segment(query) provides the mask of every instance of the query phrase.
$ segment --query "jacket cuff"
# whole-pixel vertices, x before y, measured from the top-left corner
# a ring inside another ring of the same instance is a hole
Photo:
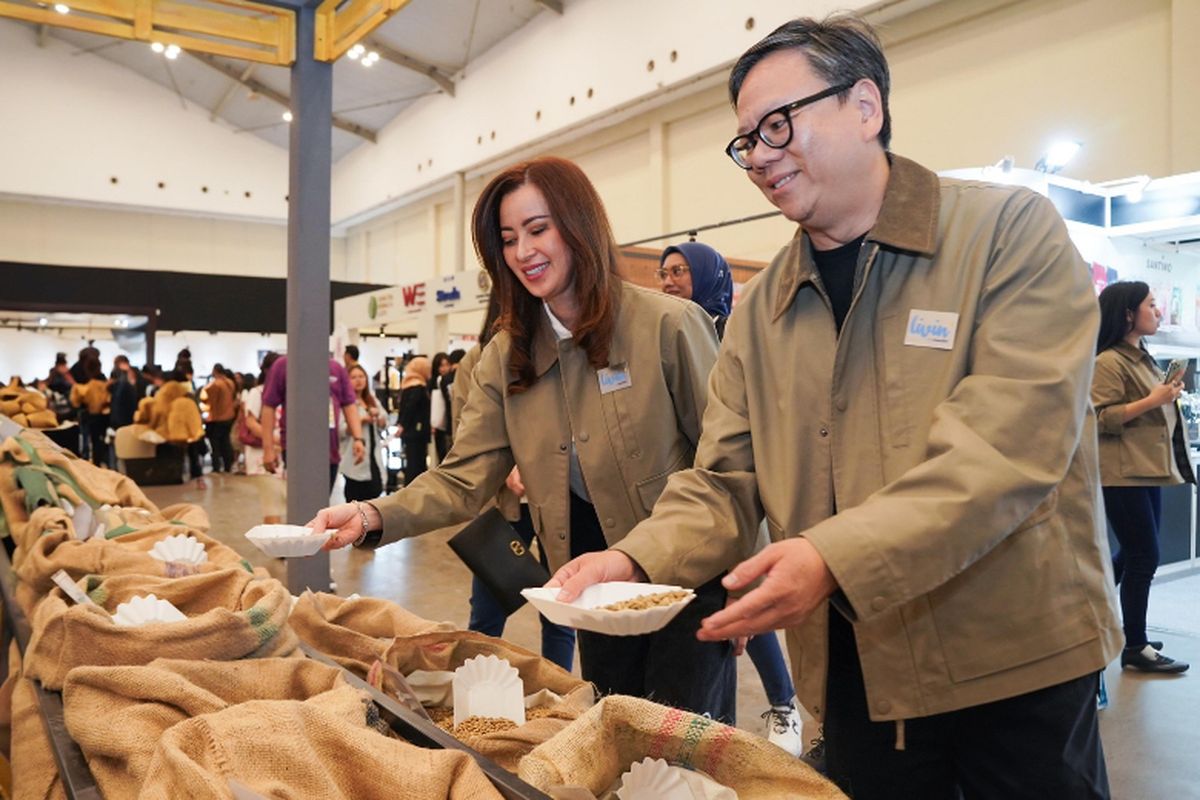
[[[671,562],[669,558],[664,558],[661,547],[657,548],[651,543],[643,543],[636,541],[630,541],[628,536],[626,539],[610,548],[623,553],[633,561],[636,567],[640,568],[647,576],[650,583],[663,583],[672,584],[677,583],[673,578],[669,568]]]
[[[1097,420],[1099,432],[1106,435],[1118,436],[1122,435],[1125,427],[1124,416],[1127,403],[1107,406],[1099,412]]]
[[[855,531],[846,529],[844,524],[834,526],[835,517],[810,529],[803,534],[820,554],[838,584],[838,589],[831,598],[831,602],[851,621],[865,621],[899,604],[905,599],[893,578],[883,555],[872,546],[869,537],[856,535]]]
[[[379,513],[382,520],[382,531],[379,537],[373,537],[368,533],[368,541],[374,539],[376,547],[398,541],[406,536],[406,531],[414,530],[413,521],[411,515],[401,504],[392,499],[396,496],[392,495],[369,502]]]

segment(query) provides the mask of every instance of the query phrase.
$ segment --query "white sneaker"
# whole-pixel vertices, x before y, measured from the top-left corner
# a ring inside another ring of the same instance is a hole
[[[802,753],[802,724],[800,714],[793,701],[785,705],[770,707],[761,715],[766,723],[766,736],[769,741],[795,757],[799,757]]]

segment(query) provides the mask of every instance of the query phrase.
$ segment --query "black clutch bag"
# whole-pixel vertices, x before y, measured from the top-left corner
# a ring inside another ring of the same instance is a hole
[[[549,573],[533,555],[512,526],[495,507],[477,518],[448,540],[451,549],[485,585],[508,614],[512,614],[527,601],[520,593],[522,589],[543,586],[549,579]]]

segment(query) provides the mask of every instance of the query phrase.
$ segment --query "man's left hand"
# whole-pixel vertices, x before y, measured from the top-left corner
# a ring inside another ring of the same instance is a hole
[[[722,581],[727,589],[738,589],[762,577],[762,584],[724,609],[704,619],[696,636],[702,641],[720,641],[798,626],[827,598],[839,587],[818,551],[803,537],[770,544],[756,555],[735,567]]]

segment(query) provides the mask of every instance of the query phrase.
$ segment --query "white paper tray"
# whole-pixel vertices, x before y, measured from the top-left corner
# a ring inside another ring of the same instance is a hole
[[[274,524],[256,526],[245,534],[248,540],[269,556],[286,558],[311,556],[316,553],[333,534],[334,530],[328,530],[322,533],[315,533],[313,529],[297,525]]]
[[[684,590],[678,586],[631,582],[608,582],[589,586],[573,603],[562,603],[555,599],[561,589],[555,588],[530,588],[522,590],[522,595],[545,617],[556,624],[609,635],[639,635],[659,630],[668,624],[696,596],[690,589],[686,598],[670,605],[632,611],[614,611],[598,610],[599,607],[645,595]]]

